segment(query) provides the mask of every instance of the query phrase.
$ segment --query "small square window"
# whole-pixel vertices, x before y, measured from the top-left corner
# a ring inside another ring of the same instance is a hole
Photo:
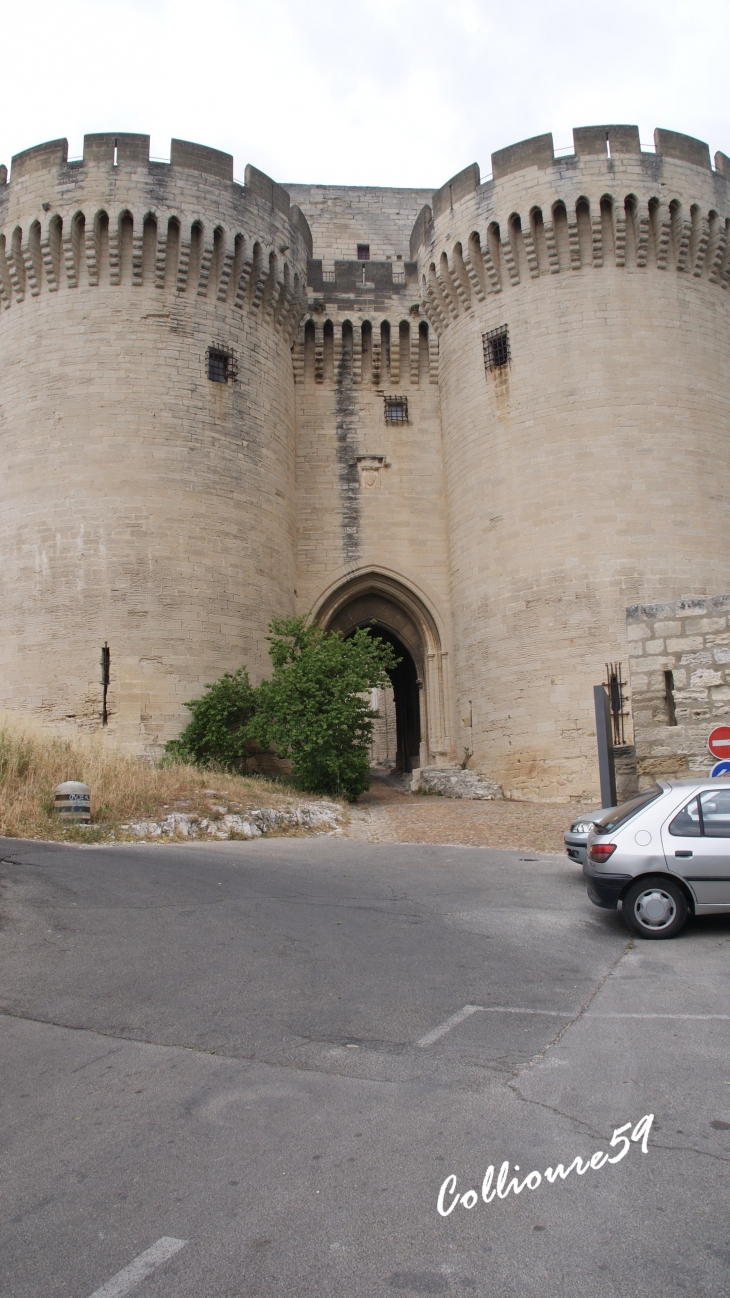
[[[208,354],[208,377],[210,381],[220,383],[227,383],[229,379],[229,365],[230,359],[227,353],[220,351],[209,349]]]
[[[500,369],[509,365],[511,360],[508,327],[505,325],[482,334],[485,369],[488,375],[490,370]]]
[[[406,397],[402,396],[384,396],[384,406],[385,420],[386,424],[404,425],[408,423],[408,401]]]
[[[362,244],[357,244],[357,259],[361,261],[370,261],[370,245]]]

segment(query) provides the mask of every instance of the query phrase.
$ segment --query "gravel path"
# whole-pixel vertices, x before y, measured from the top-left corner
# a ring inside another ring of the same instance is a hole
[[[572,804],[558,805],[530,802],[465,800],[403,793],[376,776],[369,790],[350,811],[351,821],[346,835],[364,841],[385,842],[454,844],[544,852],[564,852],[563,834],[580,809]]]

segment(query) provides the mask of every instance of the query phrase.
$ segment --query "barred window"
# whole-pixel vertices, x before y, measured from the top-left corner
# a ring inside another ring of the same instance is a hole
[[[485,369],[488,376],[490,370],[500,369],[509,365],[511,360],[508,326],[504,325],[482,334]]]
[[[232,350],[216,342],[208,348],[206,356],[206,366],[208,379],[212,382],[221,383],[228,383],[237,379],[238,370],[236,356]]]
[[[210,349],[208,352],[208,377],[210,381],[220,383],[227,383],[229,376],[229,359],[228,354]]]
[[[357,259],[361,261],[370,261],[370,244],[357,244]]]
[[[406,396],[384,396],[384,411],[386,424],[404,425],[408,423],[408,401]]]

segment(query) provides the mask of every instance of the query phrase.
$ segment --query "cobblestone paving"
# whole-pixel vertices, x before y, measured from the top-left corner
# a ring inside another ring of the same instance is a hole
[[[556,805],[530,802],[461,800],[434,796],[420,796],[401,792],[379,779],[374,779],[370,789],[352,809],[348,835],[365,841],[456,844],[498,848],[510,848],[544,852],[564,852],[563,834],[581,808],[572,804]]]

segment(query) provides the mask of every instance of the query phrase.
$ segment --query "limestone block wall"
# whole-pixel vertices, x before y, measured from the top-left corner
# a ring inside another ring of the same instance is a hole
[[[370,765],[383,768],[387,773],[395,767],[397,751],[397,727],[395,702],[392,688],[372,690],[371,709],[377,713],[373,726],[372,740],[370,746]]]
[[[636,756],[640,787],[645,789],[661,775],[708,774],[716,760],[706,747],[709,733],[716,726],[730,723],[730,595],[720,595],[707,598],[687,598],[660,604],[635,605],[627,609],[627,629]]]
[[[381,579],[403,589],[427,613],[434,630],[418,668],[422,671],[424,708],[422,761],[453,759],[453,703],[449,654],[451,635],[447,533],[435,336],[410,298],[396,295],[369,301],[331,298],[312,300],[294,352],[297,410],[297,607],[302,612],[319,612],[327,601],[356,584],[359,591],[373,591]],[[407,421],[395,424],[386,421],[386,397],[396,397],[407,404]]]
[[[223,671],[247,661],[255,680],[268,669],[265,636],[270,617],[299,611],[344,629],[380,614],[414,651],[423,765],[451,763],[472,752],[471,767],[514,797],[595,799],[597,792],[592,687],[629,654],[625,608],[709,599],[730,585],[730,561],[719,544],[727,523],[730,402],[730,159],[674,131],[656,131],[656,153],[642,153],[635,126],[576,128],[572,157],[555,158],[549,134],[494,153],[491,178],[483,185],[475,163],[436,191],[297,185],[288,191],[250,167],[243,186],[234,183],[229,155],[174,139],[169,165],[150,161],[148,136],[87,135],[83,160],[69,163],[63,139],[31,149],[0,170],[0,705],[94,729],[101,725],[100,648],[112,654],[107,736],[134,751],[154,754],[188,717],[182,704]],[[724,708],[721,627],[709,628],[695,650],[688,630],[661,636],[644,613],[637,621],[676,671],[677,732],[662,749],[655,674],[636,689],[637,747],[643,780],[658,760],[699,761],[698,729]],[[210,353],[224,367],[226,382],[210,381]],[[402,420],[387,417],[388,401],[408,407]],[[692,670],[689,653],[713,655]]]
[[[409,258],[409,240],[414,223],[423,205],[431,201],[432,190],[346,186],[287,184],[287,192],[304,213],[311,229],[316,256],[324,261],[326,269],[331,270],[336,260],[356,259],[358,244],[368,244],[372,261],[390,260],[403,262]]]
[[[458,719],[472,714],[471,745],[463,731],[456,745],[473,747],[473,765],[516,797],[594,797],[597,791],[591,687],[604,678],[606,661],[627,661],[626,605],[675,599],[689,590],[701,596],[730,585],[730,562],[718,542],[726,526],[730,372],[728,160],[718,154],[713,172],[706,144],[657,131],[657,154],[641,154],[636,127],[596,127],[575,131],[575,156],[555,159],[549,135],[493,156],[493,179],[483,185],[472,167],[439,190],[414,227],[410,256],[418,258],[423,310],[439,337],[439,377],[447,502]],[[496,330],[508,332],[509,364],[486,368],[484,335]]]
[[[183,704],[223,671],[247,662],[255,678],[267,667],[265,631],[269,617],[293,612],[295,601],[295,416],[291,345],[305,301],[306,262],[312,246],[306,223],[279,187],[249,167],[246,186],[233,184],[230,156],[174,140],[170,165],[149,162],[148,136],[86,136],[83,162],[68,164],[65,141],[55,141],[14,158],[9,182],[0,187],[0,672],[2,706],[94,729],[101,727],[100,650],[107,643],[111,659],[108,737],[135,752],[152,753],[188,719]],[[211,382],[207,362],[211,348],[224,358],[228,382]]]

